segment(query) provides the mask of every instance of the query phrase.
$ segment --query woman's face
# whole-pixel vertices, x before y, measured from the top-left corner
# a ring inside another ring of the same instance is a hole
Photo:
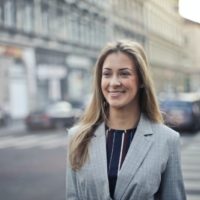
[[[126,54],[119,52],[115,53],[112,53],[107,56],[105,60],[102,68],[102,72],[101,85],[102,92],[111,109],[120,109],[125,108],[130,109],[134,107],[134,106],[138,106],[138,100],[139,80],[136,67],[133,61]]]

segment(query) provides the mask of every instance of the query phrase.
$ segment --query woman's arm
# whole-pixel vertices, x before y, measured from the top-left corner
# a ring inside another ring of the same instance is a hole
[[[184,186],[182,172],[181,168],[180,149],[180,138],[179,134],[175,135],[171,140],[169,146],[169,151],[170,153],[166,168],[162,176],[160,191],[160,195],[159,195],[161,200],[186,200],[186,196]]]

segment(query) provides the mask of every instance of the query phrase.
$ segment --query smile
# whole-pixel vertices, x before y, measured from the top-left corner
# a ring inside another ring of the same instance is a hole
[[[125,91],[109,91],[110,96],[113,97],[117,97],[122,95]]]
[[[110,93],[124,93],[126,91],[107,91]]]

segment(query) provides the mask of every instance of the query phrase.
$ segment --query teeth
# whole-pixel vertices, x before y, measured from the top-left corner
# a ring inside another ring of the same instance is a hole
[[[122,91],[110,91],[110,93],[120,93],[124,91]]]

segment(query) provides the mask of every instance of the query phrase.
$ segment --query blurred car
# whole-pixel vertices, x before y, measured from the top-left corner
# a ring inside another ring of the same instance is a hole
[[[163,101],[161,101],[160,106],[163,113],[164,120],[167,125],[176,130],[191,131],[196,131],[200,130],[200,97],[198,94],[188,93],[182,93],[172,99],[167,99]]]
[[[60,101],[49,105],[45,108],[43,109],[39,109],[33,112],[32,112],[26,117],[25,122],[27,129],[31,130],[40,129],[60,128],[63,127],[68,128],[66,127],[71,127],[80,116],[81,112],[80,109],[73,108],[71,104],[68,102],[64,101]]]
[[[1,108],[0,109],[0,126],[6,126],[8,123],[10,119],[10,117],[8,113],[4,110]]]
[[[91,100],[92,98],[92,94],[90,93],[86,93],[88,94],[84,94],[81,99],[77,100],[69,100],[69,101],[72,105],[74,107],[81,109],[83,112]]]

